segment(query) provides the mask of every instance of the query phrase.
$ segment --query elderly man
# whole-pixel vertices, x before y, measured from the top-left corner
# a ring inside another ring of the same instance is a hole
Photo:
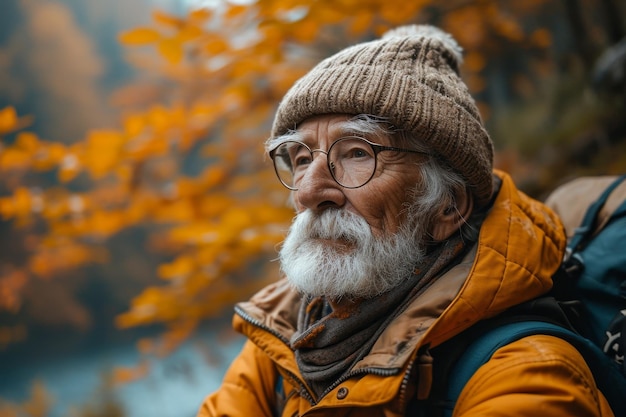
[[[519,192],[508,175],[493,170],[493,145],[471,96],[458,74],[462,51],[451,36],[431,26],[409,26],[392,30],[380,39],[350,47],[321,62],[293,86],[279,106],[267,147],[280,181],[291,191],[297,215],[280,250],[280,264],[285,277],[235,308],[234,327],[249,339],[225,375],[222,387],[206,399],[198,416],[275,416],[320,415],[381,416],[430,415],[433,368],[446,362],[436,349],[477,322],[547,292],[564,251],[565,239],[560,223],[549,209]],[[469,379],[455,405],[454,416],[612,416],[611,412],[581,355],[568,343],[554,336],[532,335],[502,347]]]

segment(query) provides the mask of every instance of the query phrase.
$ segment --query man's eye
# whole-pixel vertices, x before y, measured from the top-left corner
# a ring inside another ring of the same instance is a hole
[[[355,158],[361,158],[366,157],[368,156],[367,152],[363,149],[353,149],[351,152],[351,153],[350,157]]]
[[[307,165],[311,163],[311,157],[309,153],[308,152],[301,152],[294,156],[293,161],[293,166],[296,167],[303,166]]]
[[[359,159],[371,157],[371,156],[367,149],[362,148],[364,147],[354,146],[356,147],[352,147],[346,148],[342,154],[343,155],[343,159]]]

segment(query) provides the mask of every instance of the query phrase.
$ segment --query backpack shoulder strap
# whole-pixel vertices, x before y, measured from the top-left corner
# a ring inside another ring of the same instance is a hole
[[[440,403],[445,407],[443,415],[451,416],[456,401],[464,387],[472,376],[499,348],[530,335],[542,334],[560,337],[574,346],[582,355],[585,359],[594,376],[597,386],[607,399],[615,415],[626,415],[626,402],[622,400],[626,395],[626,380],[619,370],[592,342],[561,326],[553,323],[531,320],[533,321],[517,321],[497,326],[488,330],[474,340],[457,360],[450,370],[447,383],[446,400]]]
[[[626,178],[626,174],[624,174],[615,179],[594,202],[588,208],[584,216],[580,226],[576,230],[568,246],[568,252],[575,251],[582,245],[584,245],[593,234],[596,228],[596,222],[601,209],[605,204],[611,194]],[[622,203],[618,208],[611,216],[612,217],[624,214],[626,213],[626,203]]]

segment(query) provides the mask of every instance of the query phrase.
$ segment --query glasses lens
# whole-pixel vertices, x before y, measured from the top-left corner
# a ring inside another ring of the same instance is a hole
[[[338,139],[330,148],[328,157],[333,176],[338,183],[347,188],[357,188],[368,182],[374,174],[376,167],[376,155],[371,145],[366,141],[360,138],[354,137]]]
[[[346,188],[357,188],[362,186],[370,180],[374,174],[376,167],[376,155],[371,145],[366,141],[357,137],[350,137],[337,140],[330,148],[328,154],[328,163],[333,177],[337,183]],[[304,176],[313,159],[312,152],[307,146],[302,143],[294,141],[287,141],[276,147],[272,154],[275,170],[281,182],[289,189],[296,190],[300,181]]]
[[[303,143],[288,141],[279,145],[275,150],[273,154],[274,167],[277,175],[282,183],[290,189],[296,189],[298,180],[302,178],[306,169],[312,160],[312,155],[310,150]]]

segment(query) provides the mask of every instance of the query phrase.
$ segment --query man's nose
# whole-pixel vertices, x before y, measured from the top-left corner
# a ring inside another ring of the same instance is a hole
[[[313,159],[299,183],[295,197],[298,209],[323,210],[327,208],[337,208],[345,205],[345,196],[342,188],[332,177],[327,161],[327,154],[322,151],[315,151],[313,154]]]

